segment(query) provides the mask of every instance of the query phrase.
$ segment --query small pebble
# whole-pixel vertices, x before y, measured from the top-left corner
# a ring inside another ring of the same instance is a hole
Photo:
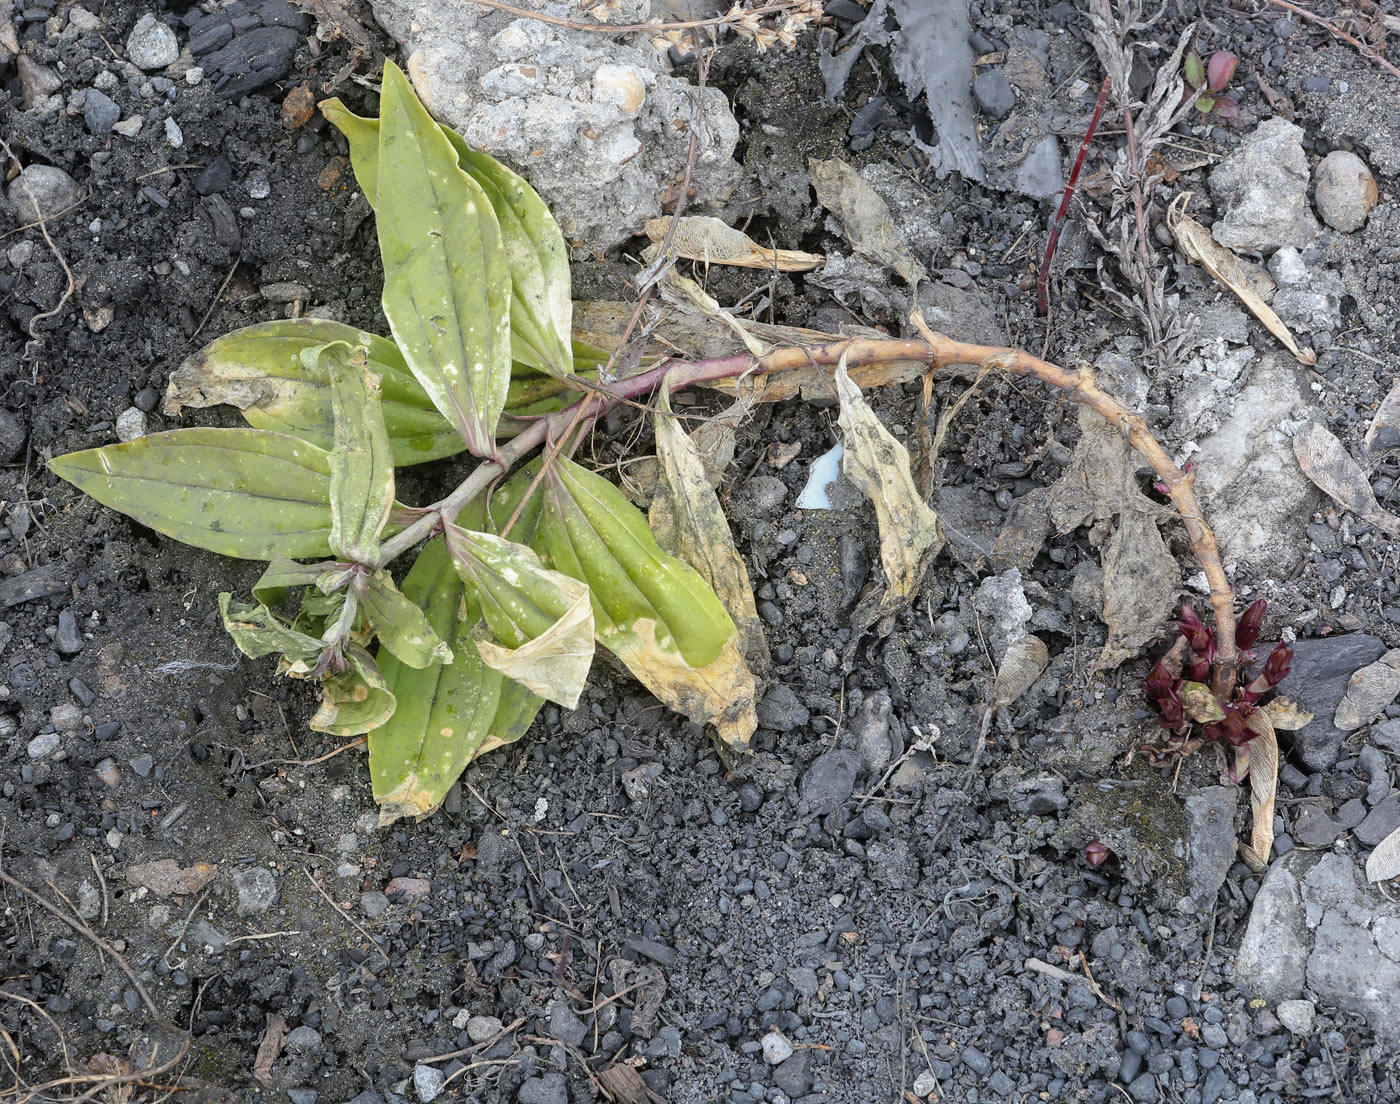
[[[389,901],[385,894],[375,891],[371,891],[362,894],[360,900],[360,907],[364,914],[371,919],[379,918],[389,907]]]
[[[76,617],[70,610],[64,610],[59,614],[55,646],[61,655],[72,656],[80,653],[83,649],[83,641],[78,631]]]
[[[164,68],[174,63],[179,57],[179,46],[175,31],[167,25],[157,20],[153,14],[147,13],[140,17],[127,39],[126,46],[127,60],[142,70],[150,71]]]
[[[152,756],[148,753],[137,756],[128,762],[134,772],[141,777],[148,777],[154,767],[154,761]]]
[[[415,1092],[422,1104],[428,1104],[437,1098],[442,1091],[446,1077],[443,1071],[435,1067],[422,1064],[414,1066],[413,1081]]]
[[[1277,1019],[1282,1025],[1295,1034],[1307,1034],[1312,1031],[1315,1021],[1315,1007],[1311,1001],[1302,999],[1280,1001],[1277,1010]]]
[[[132,441],[145,436],[147,431],[147,415],[137,407],[129,407],[121,412],[116,419],[116,434],[119,441],[124,443]]]
[[[183,134],[181,129],[173,117],[167,116],[165,120],[164,126],[167,142],[173,148],[179,148],[183,146]]]
[[[121,111],[117,104],[101,90],[95,87],[88,89],[84,97],[84,122],[89,132],[96,136],[102,136],[111,131],[121,117]]]
[[[794,1049],[790,1043],[781,1033],[774,1031],[763,1036],[760,1042],[764,1059],[769,1065],[776,1065],[785,1061],[793,1055]]]
[[[470,1040],[474,1044],[482,1043],[499,1035],[504,1026],[501,1020],[493,1016],[480,1015],[470,1017],[467,1021],[465,1029]]]
[[[1354,153],[1343,150],[1335,150],[1326,156],[1318,166],[1315,175],[1315,199],[1319,214],[1328,225],[1341,232],[1352,232],[1361,228],[1378,200],[1378,190],[1376,180],[1364,162]]]
[[[61,736],[56,732],[38,734],[28,742],[27,751],[30,758],[37,760],[46,758],[58,750],[61,745]]]

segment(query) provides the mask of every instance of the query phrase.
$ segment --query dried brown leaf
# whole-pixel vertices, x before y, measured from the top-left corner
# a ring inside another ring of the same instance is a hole
[[[1374,662],[1362,667],[1350,676],[1344,696],[1336,711],[1333,725],[1343,731],[1351,731],[1366,725],[1375,718],[1400,695],[1400,649],[1391,649]]]
[[[273,1013],[267,1013],[265,1030],[258,1046],[252,1071],[252,1077],[265,1087],[270,1085],[272,1077],[272,1069],[281,1053],[283,1043],[288,1033],[287,1024],[283,1018]]]
[[[913,601],[927,568],[944,544],[944,535],[935,512],[922,500],[913,481],[909,453],[880,422],[846,371],[844,356],[836,370],[835,379],[840,407],[838,421],[843,437],[842,472],[870,499],[876,510],[886,588],[880,603],[881,617]]]
[[[928,278],[923,266],[904,243],[896,230],[887,205],[874,188],[863,180],[852,166],[838,159],[809,161],[808,167],[820,204],[837,217],[847,238],[856,253],[893,270],[913,286]]]
[[[1312,482],[1344,508],[1356,514],[1364,521],[1394,536],[1400,536],[1400,517],[1380,508],[1365,472],[1335,436],[1318,422],[1309,420],[1298,430],[1293,439],[1295,455],[1301,468]]]
[[[478,637],[475,642],[482,661],[489,667],[520,683],[534,694],[570,709],[575,708],[586,682],[594,654],[594,618],[588,589],[585,585],[551,572],[562,591],[573,598],[569,607],[545,632],[512,650],[490,640]]]
[[[1261,707],[1268,717],[1274,729],[1278,731],[1295,731],[1303,728],[1314,719],[1314,714],[1300,708],[1296,702],[1284,697],[1277,697]]]
[[[1248,745],[1253,825],[1250,845],[1240,845],[1241,857],[1257,873],[1267,867],[1274,840],[1274,821],[1279,753],[1275,731],[1267,713],[1257,709],[1247,720],[1247,725],[1255,734]]]
[[[795,250],[763,248],[742,232],[711,216],[685,216],[676,221],[669,217],[649,220],[645,225],[645,232],[652,242],[661,244],[674,220],[676,229],[671,240],[671,249],[679,256],[702,262],[785,272],[809,271],[820,266],[825,259],[820,255]]]
[[[1386,881],[1400,876],[1400,828],[1385,838],[1375,847],[1367,861],[1366,874],[1368,881],[1375,882]]]
[[[1026,635],[1010,644],[998,668],[993,693],[993,708],[1000,708],[1014,703],[1031,687],[1044,671],[1049,661],[1048,646],[1036,635]]]
[[[712,587],[737,627],[750,665],[761,672],[768,667],[768,649],[746,565],[736,549],[729,526],[697,446],[671,412],[669,400],[663,390],[655,420],[656,446],[661,475],[647,518],[660,548],[690,563]]]
[[[1184,212],[1192,194],[1188,192],[1177,197],[1168,210],[1167,224],[1184,256],[1205,268],[1211,276],[1235,294],[1245,305],[1284,345],[1304,365],[1316,365],[1316,354],[1311,350],[1300,349],[1288,328],[1256,291],[1248,274],[1235,254],[1217,243],[1208,229]]]

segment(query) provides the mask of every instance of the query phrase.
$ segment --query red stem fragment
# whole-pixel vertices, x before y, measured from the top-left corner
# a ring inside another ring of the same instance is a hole
[[[1087,151],[1102,117],[1111,80],[1105,77],[1100,90],[1094,111],[1079,150],[1061,201],[1054,217],[1037,280],[1036,297],[1038,314],[1043,317],[1049,313],[1048,286],[1052,260],[1056,250],[1063,220],[1074,194]]]

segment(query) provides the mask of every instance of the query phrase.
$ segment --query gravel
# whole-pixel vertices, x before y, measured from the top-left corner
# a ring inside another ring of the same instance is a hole
[[[267,912],[278,898],[278,887],[276,878],[271,871],[260,867],[254,867],[236,873],[233,878],[236,891],[238,912],[240,916],[257,915]]]
[[[175,31],[168,25],[157,20],[153,14],[147,13],[140,17],[127,38],[126,45],[127,60],[140,69],[150,71],[161,69],[173,64],[179,57],[180,49]]]

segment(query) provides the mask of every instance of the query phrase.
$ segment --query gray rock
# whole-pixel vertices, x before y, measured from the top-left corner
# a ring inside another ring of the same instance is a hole
[[[1051,199],[1060,195],[1064,188],[1064,182],[1061,153],[1058,138],[1052,134],[1044,137],[1033,147],[1030,153],[1016,170],[1013,179],[1015,189],[1025,195],[1038,199]]]
[[[126,47],[127,60],[142,70],[150,71],[164,68],[172,64],[178,59],[180,51],[175,31],[169,26],[157,20],[153,14],[147,13],[140,17],[127,38]]]
[[[1400,756],[1400,719],[1393,719],[1375,725],[1370,731],[1370,736],[1375,745],[1386,749]]]
[[[1315,203],[1322,218],[1330,227],[1343,232],[1352,232],[1361,228],[1378,199],[1378,190],[1376,180],[1364,162],[1354,153],[1344,150],[1334,150],[1321,160],[1315,174]]]
[[[812,812],[825,815],[841,807],[852,796],[855,781],[860,768],[860,759],[853,753],[842,748],[821,754],[807,769],[800,780],[800,793],[802,800]]]
[[[49,219],[79,201],[83,194],[82,188],[69,174],[54,166],[35,164],[27,167],[10,183],[7,194],[10,205],[24,221],[29,222],[40,218]]]
[[[1197,492],[1217,534],[1226,562],[1290,572],[1300,558],[1305,526],[1319,493],[1298,466],[1291,438],[1279,425],[1304,416],[1312,407],[1296,365],[1284,354],[1271,353],[1260,356],[1253,369],[1249,385],[1237,396],[1232,412],[1219,429],[1202,440],[1195,456]]]
[[[117,416],[115,428],[118,440],[124,443],[137,439],[146,435],[147,429],[147,415],[137,407],[132,406],[125,409]]]
[[[310,1054],[320,1049],[322,1042],[322,1037],[319,1031],[307,1025],[301,1025],[289,1032],[284,1041],[284,1045],[286,1049],[295,1053]]]
[[[1211,228],[1216,242],[1230,249],[1252,253],[1269,253],[1284,246],[1301,247],[1309,243],[1320,229],[1308,204],[1309,168],[1301,145],[1302,129],[1277,116],[1262,122],[1250,136],[1210,174],[1209,185],[1216,204],[1226,212]]]
[[[578,1046],[587,1035],[587,1026],[575,1013],[567,1000],[560,998],[549,1003],[547,1010],[549,1035],[570,1046]]]
[[[264,868],[255,867],[238,872],[233,878],[238,900],[237,909],[240,916],[260,914],[270,909],[277,899],[278,891],[276,879],[272,872]]]
[[[433,114],[465,135],[467,142],[522,169],[550,206],[568,238],[588,249],[604,249],[639,231],[647,219],[657,217],[685,162],[693,127],[695,87],[663,71],[662,56],[652,48],[514,16],[475,5],[437,3],[433,0],[378,0],[372,6],[379,21],[402,45],[415,87]],[[697,214],[728,197],[742,174],[733,157],[740,131],[722,91],[706,88],[691,183],[694,194],[689,208]],[[607,11],[610,21],[629,23],[648,19],[651,5],[643,0],[618,0]]]
[[[1296,1034],[1307,1034],[1312,1031],[1315,1021],[1315,1007],[1312,1001],[1302,999],[1280,1001],[1276,1011],[1279,1022],[1290,1031]]]
[[[368,918],[375,919],[382,915],[390,905],[387,896],[381,892],[375,891],[362,893],[360,900],[360,908]]]
[[[550,1072],[537,1077],[528,1078],[521,1086],[516,1097],[519,1104],[569,1104],[567,1084],[565,1077],[562,1073]]]
[[[1400,827],[1400,794],[1393,794],[1377,805],[1355,829],[1355,835],[1358,841],[1368,847],[1374,847]]]
[[[776,1066],[790,1059],[794,1053],[794,1049],[785,1036],[776,1031],[771,1031],[763,1036],[760,1041],[763,1057],[768,1064]]]
[[[1295,750],[1303,765],[1310,771],[1330,770],[1336,763],[1347,734],[1333,725],[1333,718],[1353,672],[1379,658],[1387,650],[1380,639],[1364,634],[1347,634],[1328,637],[1299,639],[1293,644],[1294,656],[1290,673],[1281,690],[1295,700],[1301,708],[1314,714],[1314,719],[1302,729],[1291,734]],[[1268,654],[1266,646],[1257,650],[1262,654]]]
[[[154,768],[154,757],[147,752],[130,759],[129,764],[134,772],[141,777],[148,777]]]
[[[1328,908],[1317,926],[1313,951],[1307,962],[1307,983],[1319,1000],[1364,1017],[1378,1034],[1392,1040],[1400,1033],[1400,964],[1381,953],[1364,922],[1354,922],[1339,908]]]
[[[36,760],[44,759],[54,754],[61,746],[61,736],[56,732],[38,734],[29,741],[26,748],[29,758]]]
[[[806,725],[810,718],[810,712],[801,702],[791,688],[785,684],[778,684],[768,691],[758,705],[756,712],[759,725],[780,733],[786,733]]]
[[[1187,820],[1187,874],[1189,891],[1198,908],[1210,910],[1234,860],[1236,848],[1234,816],[1240,790],[1234,786],[1215,786],[1205,788],[1187,797],[1185,801]]]
[[[68,656],[76,655],[82,651],[84,646],[82,638],[78,631],[76,618],[71,610],[64,610],[59,614],[55,646],[61,655]]]
[[[973,605],[984,619],[982,629],[994,657],[1000,664],[1009,645],[1024,636],[1033,612],[1023,590],[1021,571],[1015,567],[999,574],[987,577],[979,585],[974,595]]]
[[[465,1029],[471,1042],[477,1044],[484,1042],[495,1037],[501,1033],[504,1025],[500,1019],[493,1016],[477,1015],[469,1018]]]
[[[1016,102],[1015,92],[1001,68],[993,68],[978,75],[973,81],[973,93],[978,105],[982,112],[995,120],[1002,120],[1014,109]]]
[[[1307,869],[1306,864],[1299,866],[1300,852],[1294,851],[1273,862],[1253,902],[1248,923],[1237,954],[1235,971],[1237,983],[1248,992],[1266,1000],[1275,1002],[1300,997],[1305,981],[1309,950],[1309,943],[1301,888],[1297,871]]]
[[[867,773],[875,777],[885,769],[891,760],[893,750],[889,733],[892,704],[888,691],[882,689],[866,697],[851,722],[858,754]]]
[[[416,1095],[422,1104],[429,1104],[439,1096],[443,1089],[446,1077],[443,1071],[435,1067],[422,1064],[416,1064],[413,1071],[413,1082]]]
[[[1330,847],[1346,830],[1315,804],[1305,804],[1299,810],[1290,833],[1296,842],[1306,847],[1321,849]]]
[[[89,132],[97,137],[107,134],[120,119],[121,111],[118,105],[100,89],[93,87],[86,91],[83,102],[85,124]]]
[[[805,1049],[798,1052],[777,1066],[773,1072],[773,1082],[792,1100],[805,1095],[812,1090],[815,1078],[813,1068],[813,1051]]]
[[[319,1095],[316,1090],[307,1088],[292,1088],[287,1091],[288,1098],[291,1104],[316,1104]]]
[[[742,491],[742,501],[759,516],[766,516],[779,510],[786,500],[788,493],[787,485],[776,476],[760,475],[748,480]]]
[[[16,458],[24,446],[26,431],[24,424],[14,413],[0,407],[0,463],[8,463]]]
[[[61,90],[62,84],[60,77],[51,69],[34,61],[26,54],[21,54],[16,61],[24,107],[30,109],[44,106],[49,98]]]

